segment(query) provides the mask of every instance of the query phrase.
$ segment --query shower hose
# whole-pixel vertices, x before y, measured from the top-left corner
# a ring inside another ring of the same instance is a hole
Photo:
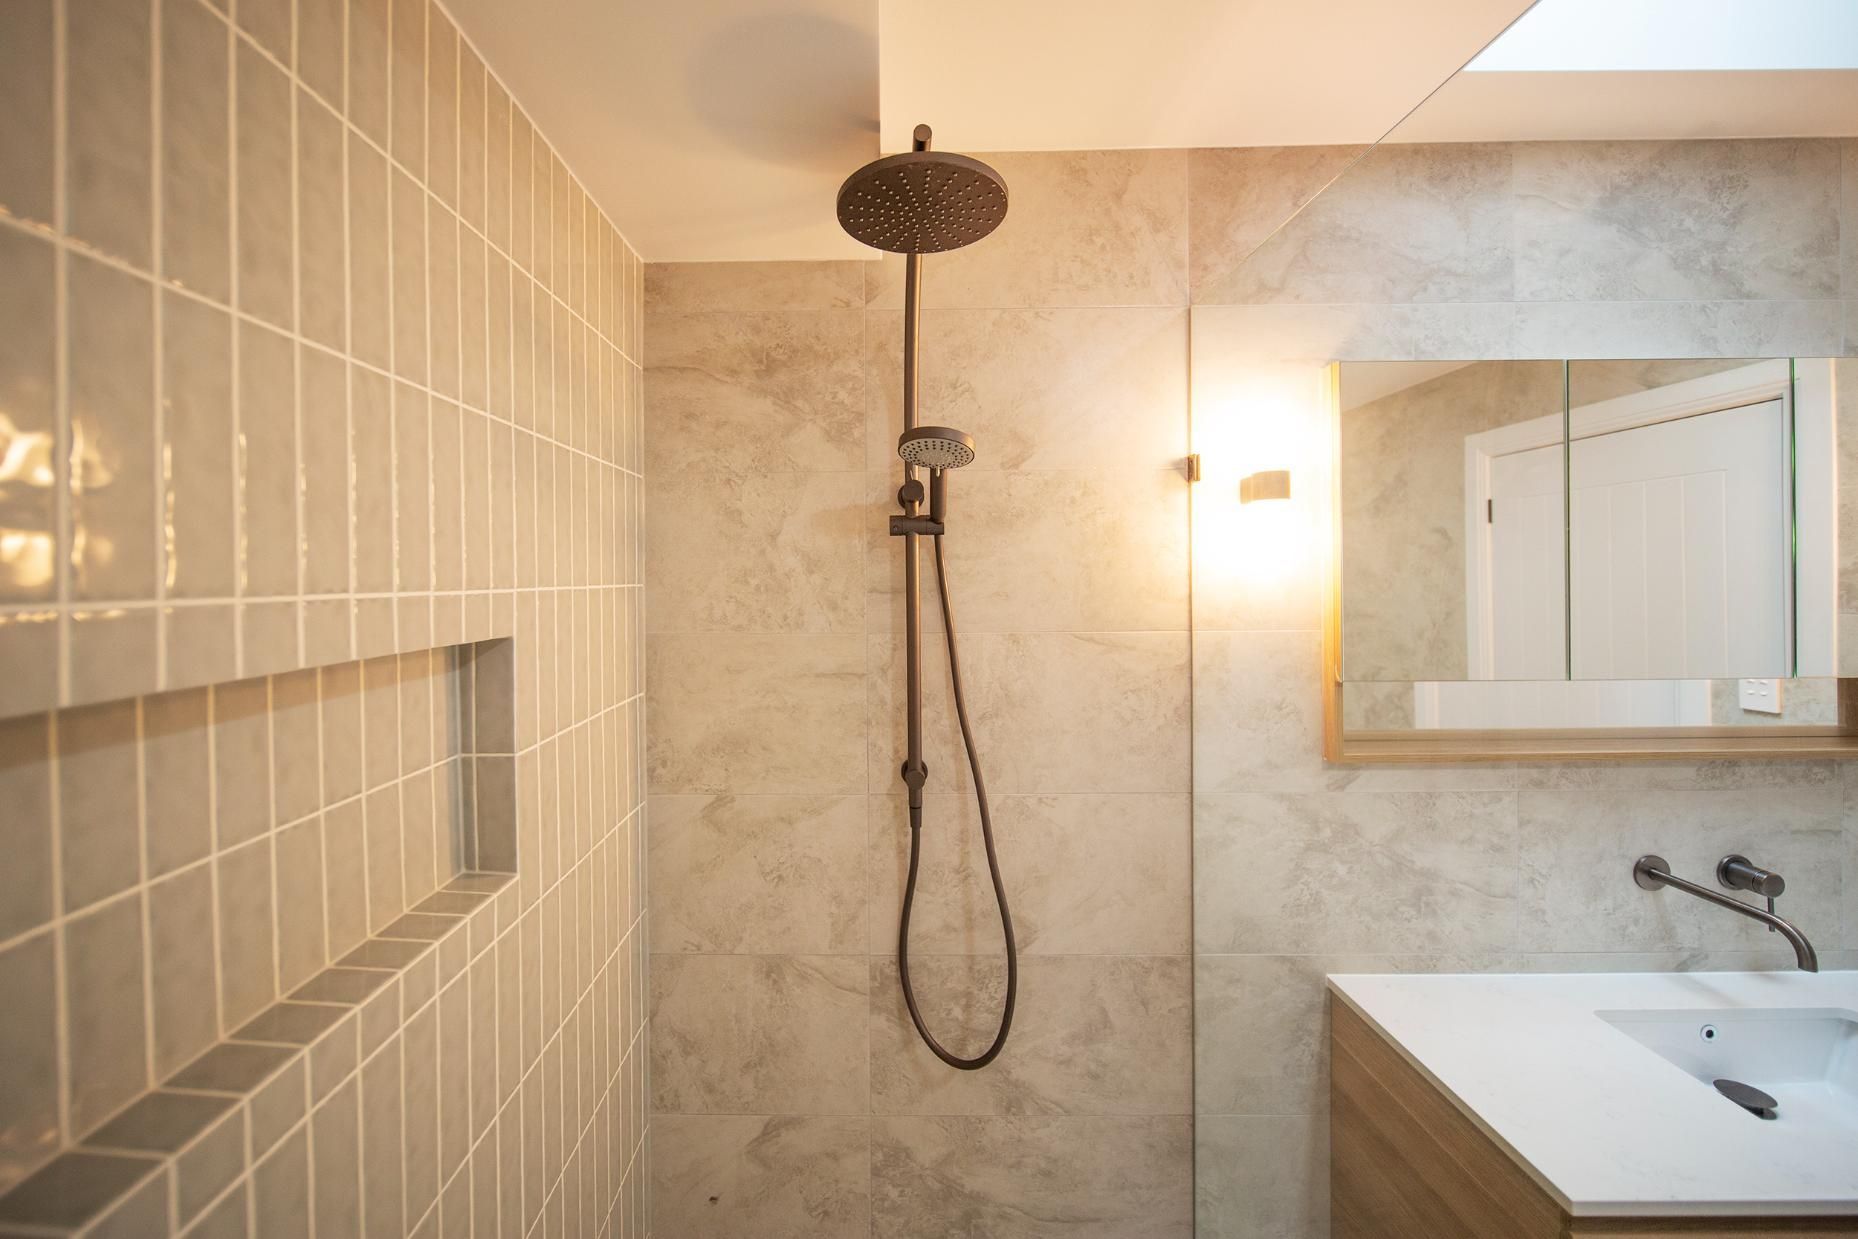
[[[948,1066],[963,1070],[976,1070],[987,1066],[1001,1053],[1008,1036],[1015,1011],[1018,977],[1018,951],[996,851],[989,804],[965,702],[956,647],[956,634],[946,577],[940,534],[931,536],[939,597],[947,645],[951,686],[957,718],[973,780],[990,877],[999,912],[1005,946],[1007,969],[1006,991],[998,1030],[989,1048],[974,1058],[965,1058],[952,1053],[937,1040],[926,1025],[915,996],[909,970],[908,946],[911,914],[918,877],[921,843],[922,808],[914,805],[909,809],[910,847],[908,870],[902,899],[898,945],[898,961],[902,991],[914,1026],[929,1049]]]

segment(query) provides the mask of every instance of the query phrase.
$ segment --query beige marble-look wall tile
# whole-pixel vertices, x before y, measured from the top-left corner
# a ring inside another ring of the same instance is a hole
[[[1545,358],[1654,358],[1697,355],[1731,357],[1786,356],[1831,356],[1841,352],[1841,307],[1836,300],[1773,301],[1633,301],[1602,303],[1525,303],[1515,306],[1511,346],[1514,356]]]
[[[868,982],[865,959],[819,956],[655,955],[650,962],[652,1108],[661,1113],[850,1113],[864,1110],[869,1102],[869,1073],[864,1052]]]
[[[1182,631],[1188,627],[1188,487],[1182,469],[1163,470],[964,471],[948,481],[950,533],[942,539],[958,633],[1013,631]],[[904,567],[901,542],[887,533],[886,517],[895,511],[899,471],[867,474],[871,502],[863,518],[868,629],[897,632],[903,629]],[[931,548],[922,548],[925,629],[933,633],[942,629]]]
[[[974,471],[1004,469],[1178,469],[1187,450],[1187,315],[1185,310],[1118,307],[1029,310],[957,309],[924,312],[918,424],[953,426],[976,437],[977,460],[954,479],[957,485]],[[866,461],[871,469],[893,469],[902,422],[902,313],[873,312],[865,316]]]
[[[1518,842],[1515,792],[1405,792],[1290,794],[1200,794],[1195,799],[1196,946],[1203,953],[1501,950],[1516,946],[1522,909],[1515,864]],[[1254,876],[1264,870],[1279,876],[1262,887]]]
[[[1294,216],[1348,170],[1367,148],[1356,146],[1313,146],[1191,150],[1187,155],[1190,217],[1189,258],[1192,300],[1196,305],[1236,301],[1235,288],[1243,282],[1236,278],[1254,252],[1282,227],[1290,226]]]
[[[659,314],[648,321],[645,403],[651,424],[646,443],[646,471],[662,479],[697,467],[749,471],[856,469],[862,465],[864,425],[860,347],[861,313],[853,309],[748,313]]]
[[[647,535],[646,571],[655,591],[649,619],[653,631],[832,632],[864,631],[863,556],[868,526],[874,518],[864,503],[864,479],[860,473],[722,473],[703,471],[678,473],[655,481],[652,496],[654,514]]]
[[[648,849],[653,901],[652,945],[655,951],[770,952],[805,954],[861,953],[866,923],[865,808],[863,796],[656,796],[650,802]]]
[[[1317,789],[1338,782],[1342,772],[1322,761],[1321,635],[1314,631],[1248,632],[1198,631],[1194,643],[1194,784],[1200,793]]]
[[[1187,633],[979,633],[960,641],[964,689],[988,787],[997,792],[1179,792],[1189,789],[1188,644]],[[900,638],[869,638],[869,790],[891,792],[906,751],[904,696],[905,659]],[[972,786],[949,689],[945,647],[924,642],[924,754],[936,791]]]
[[[1021,961],[1018,1009],[1006,1048],[984,1072],[952,1072],[921,1042],[906,1009],[894,960],[874,959],[871,964],[872,1008],[871,1055],[873,1107],[877,1113],[1096,1114],[1189,1114],[1192,1110],[1192,973],[1186,957],[1028,956]],[[921,1011],[937,1039],[954,1054],[972,1056],[987,1048],[996,1032],[1004,996],[1005,964],[1001,957],[911,955],[911,977]]]
[[[1302,1239],[1329,1234],[1328,1125],[1325,1116],[1274,1115],[1266,1116],[1207,1116],[1195,1120],[1195,1164],[1210,1170],[1195,1177],[1195,1235],[1201,1239]]]
[[[1647,852],[1666,856],[1677,874],[1708,882],[1720,857],[1733,852],[1760,856],[1760,863],[1788,876],[1788,891],[1781,911],[1821,944],[1838,934],[1844,900],[1840,863],[1845,845],[1842,789],[1836,779],[1817,786],[1795,786],[1785,791],[1755,788],[1693,790],[1519,791],[1519,895],[1523,946],[1534,951],[1653,950],[1699,947],[1759,949],[1771,946],[1780,956],[1791,957],[1787,947],[1759,927],[1673,892],[1644,892],[1629,880],[1632,860]]]
[[[980,156],[1005,178],[1009,193],[1009,212],[999,228],[979,245],[929,258],[924,265],[924,302],[930,307],[1076,306],[1083,305],[1181,305],[1187,298],[1187,152],[1179,150],[1126,150],[1047,153],[991,153]],[[866,301],[891,308],[902,305],[903,260],[893,257],[867,265]]]
[[[1510,146],[1490,142],[1446,145],[1389,145],[1367,154],[1285,226],[1272,235],[1224,281],[1228,300],[1241,303],[1290,302],[1302,304],[1508,301],[1514,296]]]
[[[1019,949],[1026,954],[1162,955],[1187,953],[1190,939],[1191,818],[1186,794],[1101,795],[1075,793],[991,797],[997,847]],[[911,946],[919,954],[998,954],[1001,934],[973,797],[966,794],[926,795],[918,885],[912,913]],[[894,954],[910,842],[906,798],[900,794],[869,797],[870,899],[869,951],[874,955]],[[670,900],[660,887],[659,907]]]
[[[1516,296],[1523,300],[1594,301],[1833,298],[1839,296],[1839,147],[1836,139],[1711,141],[1707,142],[1526,142],[1513,146]]]
[[[1612,792],[1617,791],[1703,791],[1753,789],[1800,789],[1819,797],[1840,783],[1843,762],[1819,760],[1706,760],[1633,763],[1595,762],[1527,763],[1516,766],[1516,785],[1523,790]]]
[[[1839,229],[1841,256],[1841,296],[1848,302],[1858,298],[1858,137],[1847,137],[1840,142],[1841,180],[1840,197],[1841,211]]]
[[[1841,767],[1844,779],[1843,810],[1844,849],[1841,876],[1843,903],[1843,922],[1846,948],[1858,951],[1858,793],[1854,793],[1854,773],[1847,767]]]
[[[913,1239],[925,1235],[956,1235],[987,1239],[1180,1239],[1192,1234],[1192,1120],[1186,1117],[924,1117],[885,1117],[874,1120],[872,1146],[872,1235],[878,1239]]]
[[[1511,303],[1437,303],[1409,304],[1273,304],[1197,306],[1192,309],[1196,364],[1212,361],[1279,363],[1296,360],[1322,364],[1335,360],[1465,360],[1568,356],[1554,348],[1554,332],[1539,332],[1527,351],[1517,343],[1520,314],[1552,314],[1566,308],[1552,305],[1519,307]],[[1667,352],[1643,355],[1668,356]]]
[[[726,262],[650,263],[645,269],[644,310],[649,316],[718,311],[766,311],[862,308],[865,263],[857,261],[790,261],[782,262]]]
[[[766,1239],[867,1239],[870,1223],[869,1181],[871,1121],[864,1117],[809,1116],[661,1115],[653,1119],[652,1156],[653,1225],[658,1231],[690,1239],[727,1239],[748,1233]]]
[[[1323,1115],[1327,1113],[1329,1044],[1326,975],[1348,973],[1530,971],[1528,959],[1515,953],[1474,951],[1460,954],[1408,955],[1201,955],[1195,958],[1195,1113],[1202,1120],[1213,1115]],[[1215,1168],[1214,1178],[1225,1173],[1225,1168]]]
[[[647,639],[648,723],[648,776],[653,792],[733,793],[764,792],[829,793],[860,791],[865,778],[864,729],[865,664],[863,640],[853,636],[817,635],[657,634]]]

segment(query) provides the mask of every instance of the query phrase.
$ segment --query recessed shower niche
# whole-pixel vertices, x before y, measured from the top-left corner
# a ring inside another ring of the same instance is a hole
[[[24,904],[10,901],[7,1122],[0,1135],[4,1164],[34,1173],[0,1199],[0,1221],[34,1225],[109,1224],[130,1233],[155,1233],[173,1208],[181,1221],[244,1207],[245,1191],[273,1191],[315,1137],[322,1158],[366,1156],[392,1126],[406,1143],[405,1199],[425,1200],[471,1156],[541,1050],[517,996],[544,979],[537,1001],[566,1012],[617,948],[619,926],[595,891],[633,903],[633,858],[610,836],[572,830],[545,861],[538,813],[546,803],[575,822],[577,809],[538,783],[544,761],[554,775],[557,746],[518,745],[518,707],[534,710],[534,674],[519,674],[519,642],[506,637],[5,720],[13,875],[39,873],[39,842],[58,859],[58,920],[49,934],[17,922]],[[323,1216],[360,1222],[390,1206],[338,1165],[316,1169]],[[635,961],[615,960],[612,1001],[639,1012]],[[60,1146],[58,1084],[65,1079],[71,1143]],[[545,918],[526,931],[523,908],[541,904]]]

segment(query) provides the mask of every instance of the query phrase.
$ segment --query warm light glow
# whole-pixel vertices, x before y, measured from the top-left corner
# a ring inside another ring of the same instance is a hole
[[[1236,593],[1242,605],[1272,606],[1302,591],[1312,591],[1323,577],[1327,558],[1328,419],[1324,370],[1308,365],[1259,364],[1222,367],[1222,372],[1196,378],[1193,443],[1202,460],[1202,477],[1194,496],[1194,555],[1197,582],[1221,593]],[[1240,503],[1240,482],[1250,475],[1285,470],[1290,476],[1290,498],[1271,502]],[[1319,615],[1297,621],[1315,626]]]

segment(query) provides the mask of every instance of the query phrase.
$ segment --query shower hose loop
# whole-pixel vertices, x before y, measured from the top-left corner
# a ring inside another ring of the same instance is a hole
[[[948,652],[950,679],[956,713],[973,780],[989,873],[1000,916],[1006,956],[1007,978],[1003,1007],[998,1030],[990,1046],[976,1057],[964,1058],[946,1049],[928,1029],[914,993],[909,969],[908,946],[912,907],[918,878],[921,844],[922,809],[917,805],[909,809],[910,853],[901,909],[898,944],[898,962],[902,991],[914,1026],[928,1048],[947,1065],[962,1070],[977,1070],[990,1064],[1001,1052],[1007,1039],[1015,1011],[1018,980],[1018,953],[1008,902],[997,857],[989,805],[965,701],[956,648],[956,634],[946,577],[941,535],[931,536],[938,591]]]

